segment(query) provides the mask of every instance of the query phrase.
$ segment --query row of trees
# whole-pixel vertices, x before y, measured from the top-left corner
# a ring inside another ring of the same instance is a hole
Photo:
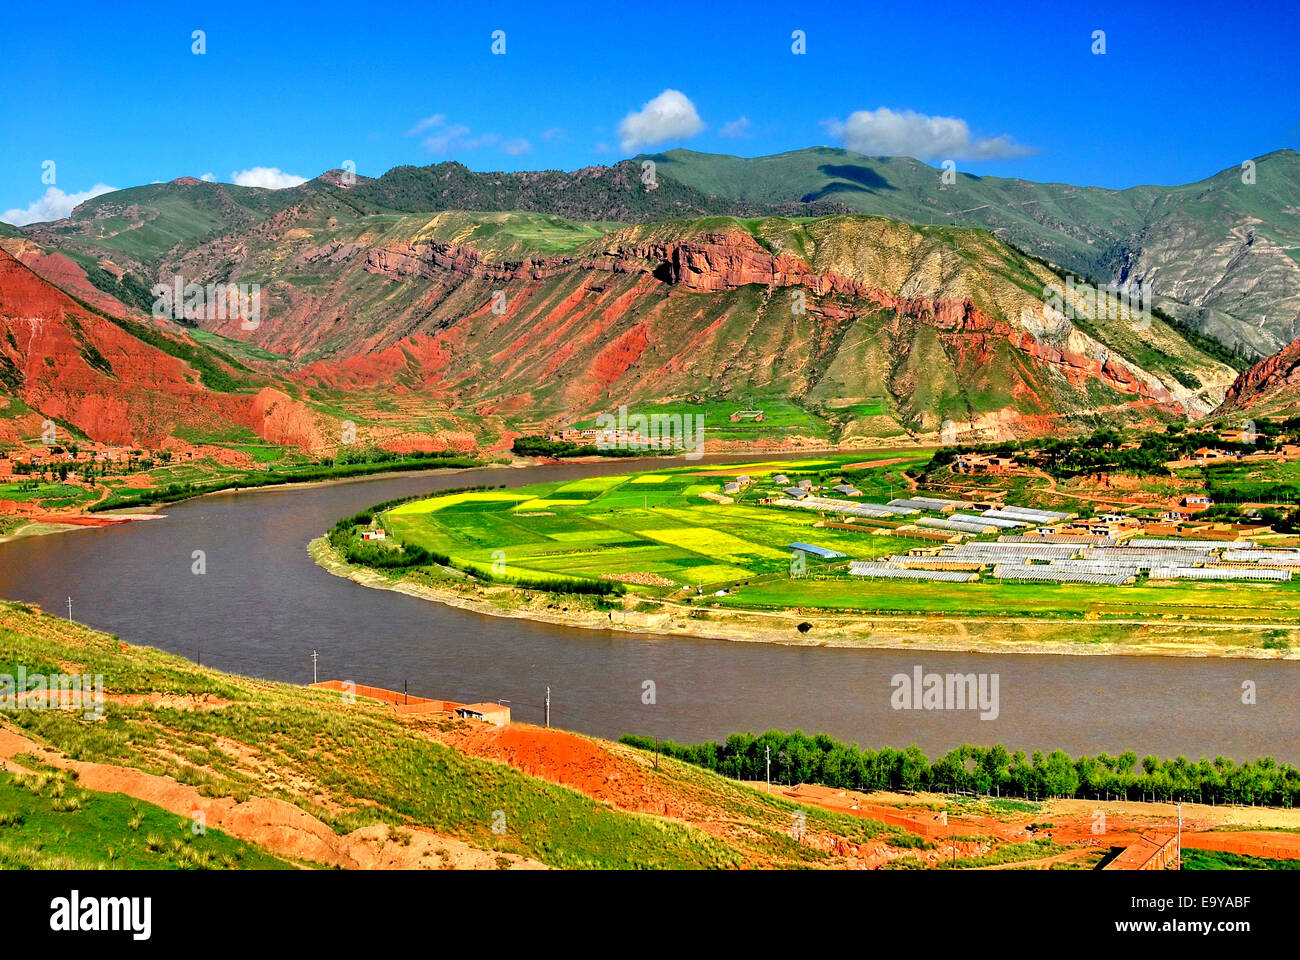
[[[512,452],[519,456],[561,458],[597,456],[620,458],[638,456],[648,451],[630,447],[619,447],[601,448],[594,445],[580,445],[571,441],[555,440],[536,435],[516,438],[512,445]]]
[[[1133,751],[1072,758],[1062,751],[1011,752],[1001,744],[990,746],[961,745],[932,763],[919,748],[864,750],[826,736],[770,731],[761,735],[733,734],[723,743],[684,745],[637,736],[624,736],[622,743],[683,760],[739,780],[764,780],[770,755],[772,780],[782,783],[812,783],[857,790],[931,790],[1041,799],[1060,797],[1251,804],[1291,807],[1300,801],[1300,770],[1269,757],[1239,764],[1222,757],[1192,761],[1180,756],[1171,760],[1148,755],[1140,759]]]
[[[1186,457],[1199,448],[1207,447],[1243,453],[1251,453],[1273,449],[1300,427],[1300,418],[1282,423],[1262,421],[1256,425],[1256,443],[1223,442],[1215,432],[1185,429],[1178,425],[1171,425],[1165,433],[1126,434],[1114,429],[1102,429],[1085,436],[985,445],[960,445],[937,450],[927,470],[948,466],[959,454],[984,453],[1000,456],[1015,456],[1039,466],[1054,477],[1063,478],[1096,472],[1121,472],[1142,475],[1162,475],[1167,473],[1165,462]],[[1137,439],[1137,446],[1124,447],[1125,442]]]
[[[206,483],[176,482],[157,488],[126,496],[115,494],[89,508],[91,512],[179,501],[206,493],[235,489],[243,489],[357,476],[397,469],[416,470],[481,466],[481,462],[471,457],[449,453],[409,456],[373,461],[336,464],[330,461],[293,468],[278,472],[246,473]]]

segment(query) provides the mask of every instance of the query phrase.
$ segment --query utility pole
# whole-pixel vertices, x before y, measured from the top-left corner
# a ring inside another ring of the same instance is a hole
[[[770,745],[765,746],[766,770],[766,775],[767,791],[770,795]]]
[[[317,683],[317,670],[318,654],[316,650],[313,650],[311,657],[313,665],[313,684]]]
[[[406,705],[408,701],[407,685],[408,681],[404,679],[403,684],[403,704]]]
[[[1177,845],[1178,868],[1181,872],[1182,866],[1181,831],[1182,821],[1181,802],[1178,802]]]
[[[73,619],[72,614],[72,600],[69,595],[67,598],[68,618],[69,622],[72,622]]]
[[[545,727],[550,728],[551,708],[551,693],[550,688],[548,685],[546,689],[545,710]]]

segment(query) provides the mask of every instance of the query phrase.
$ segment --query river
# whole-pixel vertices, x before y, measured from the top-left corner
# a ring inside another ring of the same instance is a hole
[[[610,738],[633,732],[687,742],[773,728],[825,732],[865,747],[917,744],[932,757],[961,742],[1002,742],[1014,749],[1063,749],[1072,754],[1133,749],[1140,754],[1252,757],[1265,754],[1300,764],[1299,662],[1112,656],[995,655],[815,648],[593,631],[485,616],[351,583],[314,565],[304,547],[341,517],[394,497],[474,484],[527,483],[623,472],[628,464],[615,462],[395,476],[341,483],[218,494],[162,508],[166,519],[0,543],[0,597],[37,603],[61,616],[71,595],[75,619],[133,643],[152,645],[223,670],[294,683],[311,682],[313,649],[319,654],[319,675],[461,701],[508,700],[518,721],[540,722],[547,685],[551,688],[553,725]],[[981,721],[977,711],[903,711],[890,707],[890,678],[920,665],[926,672],[998,674],[998,717]],[[1257,685],[1257,704],[1242,704],[1242,682]],[[206,574],[191,572],[196,549],[205,553]],[[646,680],[654,684],[654,703],[643,703]]]

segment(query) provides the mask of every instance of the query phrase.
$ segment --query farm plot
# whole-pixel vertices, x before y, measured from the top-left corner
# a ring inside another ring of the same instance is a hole
[[[789,569],[792,541],[815,542],[863,559],[889,552],[888,538],[816,528],[817,516],[737,504],[719,504],[701,500],[699,492],[718,489],[717,467],[702,470],[685,468],[635,475],[583,479],[562,484],[545,484],[514,490],[453,494],[399,506],[385,513],[385,523],[395,536],[451,558],[453,564],[474,570],[494,568],[505,578],[562,577],[629,580],[652,593],[665,593],[681,587],[722,586]],[[723,469],[727,474],[750,470],[770,473],[837,465],[833,459],[777,462]]]

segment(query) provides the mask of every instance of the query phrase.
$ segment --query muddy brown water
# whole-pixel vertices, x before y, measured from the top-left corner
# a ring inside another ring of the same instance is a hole
[[[319,678],[338,678],[459,701],[507,700],[516,719],[539,723],[547,685],[551,686],[553,725],[611,738],[632,732],[689,742],[775,728],[822,732],[869,747],[918,745],[932,757],[961,742],[1002,742],[1014,749],[1063,749],[1072,754],[1132,749],[1142,754],[1251,758],[1265,754],[1300,764],[1300,662],[1105,656],[996,655],[813,648],[594,631],[485,616],[355,584],[318,568],[306,554],[305,545],[340,518],[390,498],[474,484],[521,484],[627,471],[626,462],[387,476],[354,482],[213,495],[162,508],[166,519],[0,543],[0,597],[35,603],[62,616],[71,595],[75,619],[133,642],[158,647],[226,671],[289,682],[311,682],[313,649],[319,653]],[[895,710],[890,705],[891,676],[924,672],[998,674],[999,715],[990,721],[969,710]],[[1245,680],[1257,685],[1257,704],[1241,703]],[[195,550],[205,551],[206,575],[191,572]],[[654,703],[643,703],[646,680],[654,683]]]

